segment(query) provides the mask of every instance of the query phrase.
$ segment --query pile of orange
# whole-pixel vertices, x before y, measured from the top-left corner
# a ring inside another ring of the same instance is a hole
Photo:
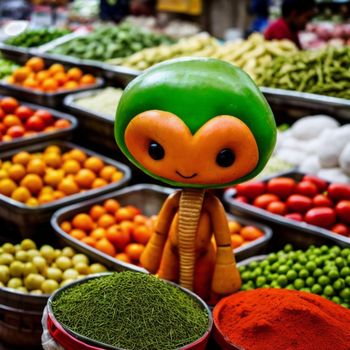
[[[129,205],[123,207],[116,199],[108,199],[101,205],[93,205],[88,212],[75,215],[71,221],[63,221],[60,226],[63,231],[69,234],[74,238],[104,253],[124,262],[131,263],[140,266],[140,257],[149,239],[154,231],[156,216],[148,217],[144,216],[139,208]],[[233,248],[237,248],[263,236],[264,234],[261,230],[253,226],[242,226],[237,221],[231,220],[229,226]]]
[[[70,195],[105,186],[110,183],[120,181],[124,174],[115,167],[104,163],[100,158],[93,156],[89,156],[80,149],[74,149],[64,152],[55,144],[46,148],[43,152],[33,153],[22,151],[14,155],[11,160],[0,161],[0,194],[10,197],[15,200],[26,204],[30,206],[36,206],[54,201]]]
[[[39,57],[31,57],[25,64],[25,65],[15,70],[8,79],[8,83],[20,85],[27,88],[39,90],[46,92],[56,92],[62,90],[72,90],[84,86],[96,84],[96,78],[91,74],[84,74],[80,68],[74,67],[66,70],[62,64],[56,63],[47,68],[45,67],[45,63],[43,59]]]

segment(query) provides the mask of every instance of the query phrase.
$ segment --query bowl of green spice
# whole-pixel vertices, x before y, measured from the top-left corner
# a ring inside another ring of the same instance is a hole
[[[210,310],[204,301],[193,293],[173,283],[160,279],[155,276],[136,272],[127,271],[116,273],[106,273],[87,277],[72,283],[60,289],[51,296],[48,302],[48,329],[52,337],[67,350],[107,349],[118,350],[168,350],[183,349],[204,350],[208,341],[213,322]]]

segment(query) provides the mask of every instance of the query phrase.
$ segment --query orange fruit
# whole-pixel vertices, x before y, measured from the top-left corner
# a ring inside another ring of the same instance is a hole
[[[75,180],[80,187],[83,188],[87,188],[87,189],[91,188],[91,187],[93,183],[96,178],[96,176],[94,172],[88,169],[82,169],[76,174],[75,179]]]
[[[116,222],[115,218],[112,215],[108,214],[103,214],[98,220],[98,226],[103,228],[107,228],[115,224]]]
[[[263,232],[257,228],[253,226],[246,226],[242,228],[240,232],[241,237],[246,241],[252,241],[263,236]]]
[[[108,182],[110,182],[112,178],[113,175],[117,170],[114,166],[108,165],[102,168],[99,174],[99,176]]]
[[[44,177],[44,180],[46,184],[53,187],[57,187],[64,177],[64,172],[60,169],[58,170],[52,170],[48,171]]]
[[[71,90],[75,89],[79,87],[79,84],[75,81],[67,81],[63,86],[63,88],[67,90]]]
[[[84,213],[79,213],[81,214],[78,214],[73,218],[72,223],[73,227],[76,228],[80,229],[84,231],[91,231],[94,227],[94,223],[90,216],[88,214]]]
[[[2,163],[2,169],[8,171],[9,169],[12,165],[11,161],[6,161]]]
[[[132,261],[138,262],[145,247],[144,246],[144,245],[137,243],[131,243],[127,245],[125,249],[125,252]]]
[[[106,213],[106,210],[100,205],[95,205],[90,209],[89,214],[93,220],[98,220],[102,215]]]
[[[8,178],[8,171],[3,169],[0,169],[0,180]]]
[[[50,76],[49,72],[47,70],[43,70],[39,72],[38,72],[35,77],[38,82],[40,83],[49,78]]]
[[[92,247],[95,247],[96,245],[96,241],[93,237],[89,236],[87,237],[85,237],[81,239],[81,243],[82,242]]]
[[[3,120],[3,124],[8,128],[18,125],[22,125],[21,121],[17,116],[10,114],[8,114]]]
[[[10,178],[15,181],[19,181],[26,175],[26,171],[23,165],[19,164],[14,164],[9,168],[8,173],[9,178]]]
[[[68,153],[69,157],[69,159],[72,159],[77,161],[81,164],[83,164],[87,158],[87,155],[82,150],[78,149],[73,149]]]
[[[100,178],[96,178],[92,184],[92,188],[99,188],[107,185],[108,184],[106,180]]]
[[[150,229],[147,227],[142,225],[140,226],[136,226],[133,231],[132,234],[132,236],[135,242],[145,245],[147,244],[150,238],[152,233]]]
[[[126,207],[122,207],[116,211],[118,212],[115,213],[115,217],[118,222],[121,222],[127,220],[132,221],[137,213],[133,210],[133,208],[129,206],[124,206]]]
[[[40,176],[42,176],[45,174],[46,166],[45,162],[42,160],[38,158],[34,158],[36,159],[31,159],[27,165],[27,172],[29,173],[36,174]]]
[[[31,194],[27,188],[23,187],[17,187],[19,188],[15,189],[11,195],[11,198],[17,201],[24,203],[31,198]]]
[[[75,194],[79,192],[79,188],[76,182],[72,179],[65,178],[59,183],[58,188],[58,190],[61,191],[67,195],[70,195]]]
[[[64,67],[63,65],[59,63],[54,63],[56,64],[53,64],[49,67],[48,72],[52,75],[54,75],[58,73],[64,73],[65,71]]]
[[[71,222],[65,221],[60,224],[60,227],[64,232],[69,233],[72,229],[72,227],[70,223]]]
[[[26,205],[31,206],[35,206],[39,205],[39,201],[36,198],[32,197],[30,198],[26,201]]]
[[[65,193],[64,193],[61,191],[55,191],[54,190],[53,195],[54,200],[57,200],[65,197]]]
[[[119,251],[123,251],[126,246],[130,243],[131,237],[129,232],[124,231],[117,225],[112,225],[107,229],[106,233],[106,237]]]
[[[29,78],[26,78],[22,85],[25,87],[33,89],[38,88],[39,84],[37,80],[34,79],[36,78],[31,77],[27,77]]]
[[[70,160],[67,160],[63,163],[62,168],[65,172],[67,174],[74,174],[78,173],[80,169],[81,169],[80,164],[77,160],[72,159],[68,159]]]
[[[123,177],[123,173],[119,171],[117,171],[112,175],[111,182],[116,182],[120,181]]]
[[[115,214],[120,207],[120,203],[117,200],[113,199],[109,199],[104,202],[104,208],[108,213]]]
[[[104,228],[100,227],[97,228],[91,231],[90,236],[91,237],[95,239],[95,240],[99,240],[106,237],[106,230]]]
[[[241,225],[236,221],[229,221],[228,224],[230,233],[232,234],[235,233],[239,233],[239,232],[241,229]]]
[[[14,76],[10,76],[6,78],[7,83],[10,84],[15,84],[16,82]]]
[[[54,168],[59,168],[61,165],[61,157],[59,153],[53,152],[43,153],[43,160],[46,164],[48,166]]]
[[[54,201],[54,199],[52,193],[44,193],[39,195],[38,200],[39,204],[44,204],[49,203],[53,201]]]
[[[58,89],[58,85],[57,81],[51,78],[46,78],[48,79],[43,80],[41,86],[41,87],[44,91],[53,92],[57,90]]]
[[[39,194],[39,195],[48,194],[53,194],[54,190],[53,187],[49,186],[44,186],[41,190]]]
[[[31,71],[36,72],[42,71],[44,69],[45,65],[44,61],[42,58],[38,57],[32,57],[26,62],[25,67],[27,67],[31,69]]]
[[[11,196],[11,195],[15,190],[17,187],[16,183],[13,180],[9,179],[2,179],[4,180],[0,180],[0,193],[6,196]]]
[[[106,254],[114,257],[116,255],[116,251],[114,247],[106,238],[102,238],[97,242],[95,247],[100,251]]]
[[[63,72],[57,72],[57,73],[53,75],[53,79],[56,80],[56,81],[60,87],[61,86],[64,85],[68,80],[68,79],[65,73]]]
[[[43,182],[41,178],[41,177],[36,174],[27,174],[22,180],[20,183],[20,186],[27,188],[33,195],[36,194],[37,194],[42,190],[43,186]]]
[[[231,245],[233,249],[240,247],[244,242],[244,239],[238,234],[232,234],[231,237]]]
[[[102,169],[104,166],[104,162],[100,159],[98,157],[92,156],[88,158],[87,158],[84,163],[84,168],[91,170],[96,173],[98,174]]]
[[[32,70],[28,67],[21,67],[17,69],[16,69],[13,74],[14,81],[18,83],[21,83],[27,79],[32,72]]]
[[[115,259],[119,260],[126,263],[130,263],[132,262],[128,256],[127,254],[123,253],[119,253],[115,255]]]
[[[79,229],[72,229],[69,234],[74,238],[80,240],[84,238],[85,236],[86,238],[86,234],[83,230]]]
[[[71,124],[68,120],[64,119],[61,119],[57,120],[54,124],[54,128],[59,129],[65,129],[71,126]]]
[[[80,68],[74,67],[72,68],[71,68],[67,71],[67,75],[68,79],[78,82],[82,77],[83,75],[83,73]]]
[[[96,80],[96,78],[91,74],[86,74],[82,76],[80,80],[80,84],[85,85],[95,84]]]
[[[8,142],[12,140],[13,139],[12,136],[8,135],[4,135],[2,139],[3,142]]]
[[[53,153],[61,154],[61,150],[58,146],[54,145],[50,145],[52,146],[48,146],[45,150],[44,152],[45,154],[48,153],[54,152]]]

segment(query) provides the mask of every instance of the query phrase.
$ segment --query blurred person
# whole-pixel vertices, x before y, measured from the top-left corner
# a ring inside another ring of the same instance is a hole
[[[250,32],[260,32],[264,31],[268,24],[268,23],[270,0],[252,0],[251,3],[249,10],[250,14],[255,17],[254,18],[250,29]]]
[[[264,34],[266,39],[269,40],[277,39],[279,40],[284,39],[288,39],[294,42],[299,48],[301,47],[300,42],[298,36],[298,32],[304,30],[307,24],[313,17],[315,13],[315,0],[284,0],[282,4],[282,17],[271,23],[267,28]]]
[[[27,1],[23,0],[0,0],[0,19],[26,20],[28,20],[30,16],[31,12],[31,6]]]
[[[122,19],[130,14],[130,0],[100,0],[100,18],[104,21],[109,21],[120,22]]]

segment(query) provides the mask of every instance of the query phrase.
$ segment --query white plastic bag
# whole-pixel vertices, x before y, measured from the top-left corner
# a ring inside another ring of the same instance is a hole
[[[42,325],[43,331],[41,339],[42,343],[42,346],[44,350],[65,350],[65,348],[64,348],[55,341],[51,336],[48,330],[47,323],[47,307],[46,307],[43,313],[42,321]]]

